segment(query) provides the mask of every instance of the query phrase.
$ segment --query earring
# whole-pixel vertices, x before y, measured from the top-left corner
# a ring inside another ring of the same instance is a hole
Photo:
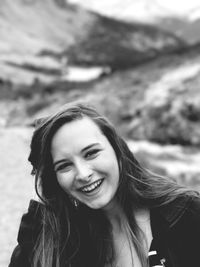
[[[71,202],[74,206],[77,210],[79,206],[79,201],[70,195],[68,195]]]
[[[73,199],[73,203],[76,209],[77,209],[79,205],[79,201],[75,199]]]

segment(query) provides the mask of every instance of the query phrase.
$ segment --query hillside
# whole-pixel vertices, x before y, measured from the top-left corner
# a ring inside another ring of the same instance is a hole
[[[157,21],[153,24],[158,25],[160,25],[158,27],[163,30],[169,32],[173,32],[173,34],[185,41],[188,45],[193,45],[199,43],[200,43],[200,19],[190,20],[184,17],[167,16],[169,17],[161,18],[157,19]]]
[[[133,0],[135,1],[126,0],[100,1],[98,2],[94,0],[67,0],[71,3],[75,3],[89,10],[91,10],[103,15],[123,21],[145,23],[157,27],[162,30],[169,32],[185,41],[189,45],[195,44],[200,42],[200,7],[198,1],[186,1],[178,5],[178,1],[170,1],[154,0]]]
[[[13,96],[0,102],[1,109],[1,118],[5,120],[5,125],[31,125],[35,117],[42,116],[54,110],[62,104],[71,100],[80,99],[86,100],[100,108],[100,110],[111,118],[125,137],[137,140],[147,140],[164,144],[179,144],[184,145],[200,146],[199,124],[200,116],[199,102],[200,100],[199,88],[200,58],[199,54],[200,50],[200,46],[190,51],[179,54],[167,55],[163,56],[143,65],[128,70],[118,71],[109,75],[90,82],[80,83],[61,81],[57,81],[49,85],[39,83],[35,84],[30,87],[25,86],[13,89]]]
[[[181,49],[185,46],[184,42],[172,34],[166,33],[154,27],[137,23],[127,23],[107,18],[97,14],[87,11],[80,7],[64,3],[63,1],[45,0],[35,0],[31,1],[25,0],[2,0],[0,7],[0,66],[1,70],[0,77],[2,81],[8,81],[19,84],[32,84],[34,80],[38,80],[49,83],[57,79],[62,79],[61,74],[63,69],[67,68],[68,64],[73,65],[111,66],[112,68],[117,69],[124,67],[129,67],[153,58],[159,54],[171,52]]]

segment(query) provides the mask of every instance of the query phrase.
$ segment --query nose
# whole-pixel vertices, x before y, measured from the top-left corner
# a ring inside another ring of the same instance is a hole
[[[92,170],[87,162],[86,162],[81,161],[76,163],[76,180],[79,180],[83,182],[89,182],[92,176]]]

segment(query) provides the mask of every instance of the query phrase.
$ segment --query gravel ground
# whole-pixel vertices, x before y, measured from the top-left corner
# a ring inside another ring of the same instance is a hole
[[[0,267],[7,267],[13,250],[17,243],[17,236],[20,220],[23,213],[26,212],[30,199],[33,195],[33,180],[31,174],[30,176],[31,167],[28,163],[27,159],[29,152],[29,147],[30,137],[32,133],[32,129],[19,127],[21,128],[0,128],[0,162],[1,167],[0,178],[0,211],[1,215],[0,220]]]

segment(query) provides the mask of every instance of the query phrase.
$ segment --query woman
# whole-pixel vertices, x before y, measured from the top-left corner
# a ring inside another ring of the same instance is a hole
[[[118,135],[112,125],[94,109],[86,105],[80,104],[68,104],[57,113],[40,121],[32,138],[29,160],[33,166],[33,173],[35,177],[35,185],[40,201],[31,200],[28,212],[23,215],[18,237],[18,244],[13,253],[9,267],[24,266],[87,267],[107,267],[111,266],[126,267],[141,267],[154,266],[181,267],[200,266],[200,199],[197,193],[182,187],[170,180],[153,174],[141,167],[122,138]]]

